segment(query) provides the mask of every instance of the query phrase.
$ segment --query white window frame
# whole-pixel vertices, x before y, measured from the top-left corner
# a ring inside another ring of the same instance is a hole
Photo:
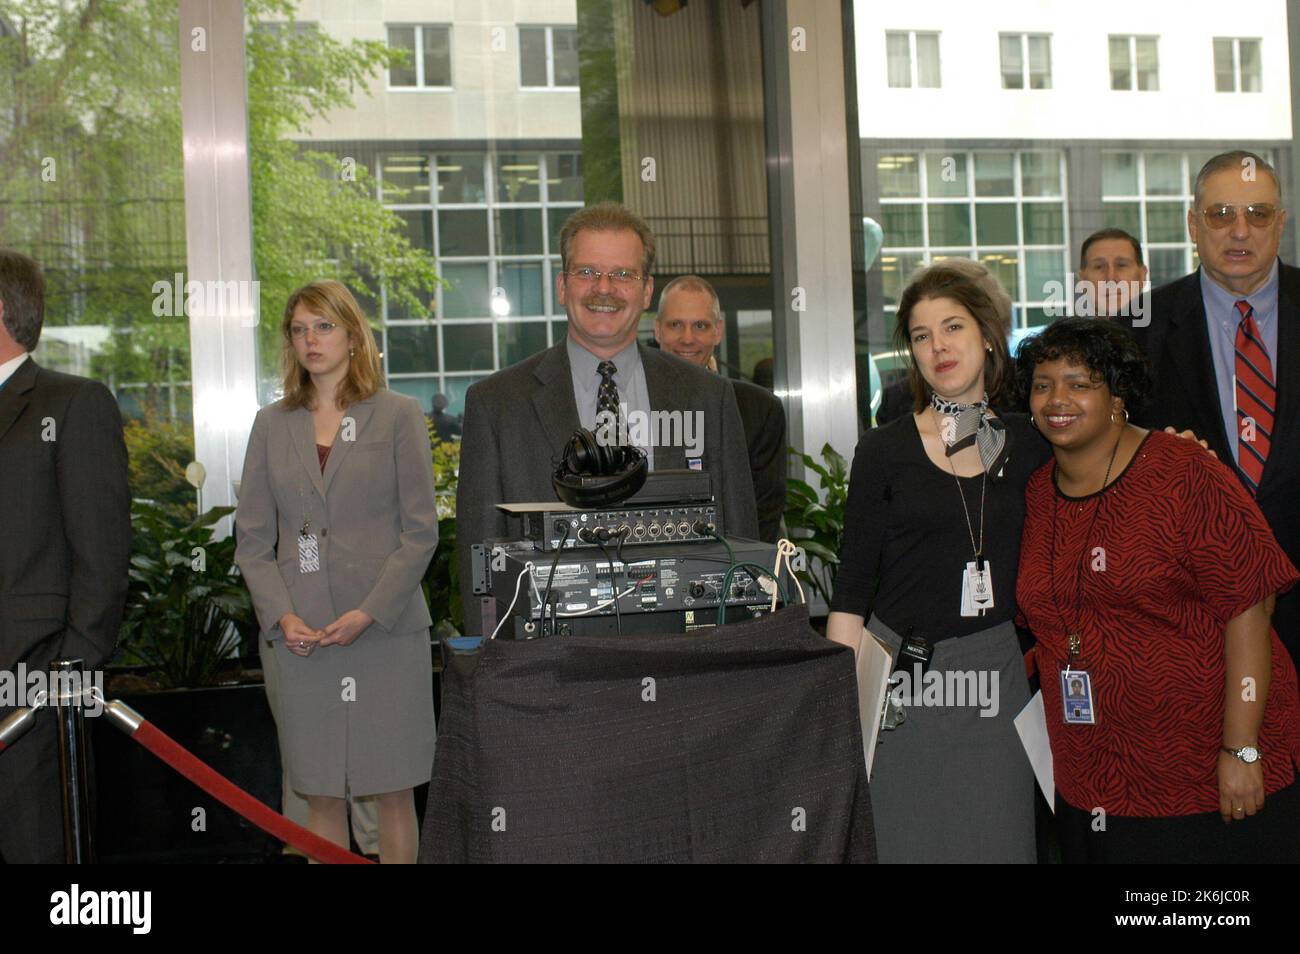
[[[1117,92],[1158,92],[1160,88],[1159,71],[1159,36],[1150,34],[1109,34],[1107,50],[1108,57],[1107,68],[1111,81],[1110,90]],[[1155,71],[1156,83],[1155,88],[1150,90],[1139,89],[1138,80],[1137,53],[1137,43],[1138,39],[1151,40],[1156,43],[1156,67]],[[1127,89],[1120,88],[1113,86],[1113,69],[1109,62],[1109,46],[1110,40],[1121,39],[1125,40],[1128,46],[1128,67],[1129,85]]]
[[[519,84],[520,91],[575,91],[581,88],[577,85],[556,85],[555,78],[554,32],[557,29],[572,29],[576,32],[576,24],[546,24],[522,23],[517,25],[516,39],[520,53]],[[546,77],[548,82],[543,86],[523,85],[523,71],[521,34],[523,30],[540,30],[544,31],[545,43]]]
[[[1217,36],[1212,38],[1212,58],[1211,65],[1213,71],[1213,41],[1218,40],[1229,40],[1232,45],[1232,63],[1233,89],[1225,91],[1212,90],[1216,93],[1263,93],[1262,38],[1258,37],[1231,37]],[[1242,42],[1252,42],[1260,45],[1260,89],[1248,91],[1244,89],[1241,62],[1240,48]]]
[[[1030,33],[1005,31],[998,34],[999,52],[998,62],[999,66],[999,87],[1005,91],[1024,92],[1050,92],[1053,88],[1052,49],[1052,33],[1044,32],[1034,32]],[[1015,37],[1019,40],[1021,52],[1021,75],[1022,85],[1018,89],[1002,86],[1002,80],[1005,73],[1002,62],[1001,40],[1006,37]],[[1031,68],[1027,42],[1030,37],[1046,39],[1047,43],[1048,55],[1047,86],[1037,90],[1030,85]]]
[[[940,31],[930,30],[886,30],[886,47],[888,51],[888,38],[892,35],[906,35],[908,39],[908,48],[909,84],[905,87],[899,87],[889,86],[888,67],[888,58],[886,54],[886,85],[892,89],[906,88],[911,89],[942,89],[942,61]],[[919,82],[919,57],[917,45],[917,35],[933,36],[936,42],[937,56],[936,70],[939,80],[938,85],[932,87],[928,86],[922,87]]]
[[[452,41],[453,33],[453,24],[394,22],[385,24],[385,45],[392,49],[388,42],[388,30],[392,28],[414,28],[414,43],[416,84],[412,86],[393,86],[391,82],[391,70],[385,69],[385,77],[386,91],[391,93],[434,92],[454,92],[455,75],[454,58],[450,53],[454,48]],[[450,85],[426,85],[423,36],[425,29],[443,29],[447,31],[451,81]]]

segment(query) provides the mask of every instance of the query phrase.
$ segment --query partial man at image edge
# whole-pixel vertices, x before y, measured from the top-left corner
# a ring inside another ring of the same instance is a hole
[[[1300,269],[1281,263],[1278,252],[1287,219],[1276,171],[1260,156],[1240,149],[1208,159],[1196,178],[1187,229],[1202,262],[1196,272],[1154,290],[1144,316],[1125,321],[1152,365],[1151,399],[1137,422],[1145,426],[1191,429],[1229,466],[1254,497],[1282,549],[1293,563],[1300,562],[1300,339]],[[1300,590],[1294,589],[1278,598],[1272,621],[1293,659],[1300,660]]]
[[[112,393],[100,382],[41,368],[30,355],[38,343],[44,320],[45,282],[37,262],[17,252],[0,250],[0,501],[3,508],[4,543],[0,545],[0,670],[14,673],[21,662],[29,672],[47,669],[54,659],[82,658],[88,671],[100,667],[114,652],[127,593],[131,535],[128,465],[120,412]],[[0,859],[8,863],[62,863],[63,835],[55,713],[41,712],[29,733],[0,755]],[[13,709],[0,705],[0,719]]]
[[[760,540],[773,544],[779,539],[786,495],[786,426],[784,406],[772,391],[757,384],[737,379],[728,379],[734,391],[744,430],[756,496]],[[655,337],[662,349],[696,365],[718,371],[715,352],[725,330],[718,296],[711,284],[699,276],[687,275],[675,278],[662,289],[655,324]]]
[[[632,412],[703,412],[704,427],[698,465],[708,473],[725,534],[755,539],[758,525],[744,433],[734,394],[725,379],[636,341],[639,319],[652,300],[655,238],[648,225],[638,216],[616,203],[603,203],[576,211],[561,229],[561,269],[555,279],[556,300],[567,308],[568,332],[565,340],[471,386],[466,393],[457,503],[457,551],[466,635],[479,635],[483,629],[478,596],[472,593],[471,545],[506,536],[510,529],[498,503],[557,500],[551,478],[564,446],[579,427],[595,429],[598,403],[605,393]],[[686,447],[660,446],[649,449],[652,469],[683,469],[690,466]]]

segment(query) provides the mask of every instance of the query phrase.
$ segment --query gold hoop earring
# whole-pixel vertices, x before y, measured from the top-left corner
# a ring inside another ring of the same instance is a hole
[[[1031,425],[1037,430],[1039,429],[1037,423],[1036,418],[1032,413],[1030,416],[1031,421]]]
[[[1126,426],[1128,423],[1130,418],[1129,413],[1126,408],[1120,408],[1124,415],[1123,423],[1115,421],[1115,414],[1113,411],[1110,417],[1112,423],[1118,423],[1122,426]]]

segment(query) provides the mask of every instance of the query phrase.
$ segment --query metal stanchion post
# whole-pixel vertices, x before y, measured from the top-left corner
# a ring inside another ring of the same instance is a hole
[[[68,659],[51,662],[50,704],[56,707],[59,730],[58,737],[63,813],[65,862],[75,864],[94,863],[93,841],[88,790],[88,765],[82,691],[85,681],[82,675],[83,659]]]

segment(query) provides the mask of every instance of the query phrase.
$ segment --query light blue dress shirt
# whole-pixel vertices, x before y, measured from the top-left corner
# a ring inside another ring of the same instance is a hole
[[[566,346],[571,368],[575,400],[581,427],[594,431],[596,427],[598,392],[601,381],[598,367],[602,360],[586,349],[571,336],[566,336]],[[636,340],[610,359],[616,367],[614,378],[621,404],[625,405],[627,412],[640,412],[648,423],[651,409],[647,383]],[[650,471],[654,469],[654,456],[651,444],[653,437],[652,428],[644,427],[634,430],[629,427],[629,438],[644,437],[646,441],[638,445],[646,452]]]

